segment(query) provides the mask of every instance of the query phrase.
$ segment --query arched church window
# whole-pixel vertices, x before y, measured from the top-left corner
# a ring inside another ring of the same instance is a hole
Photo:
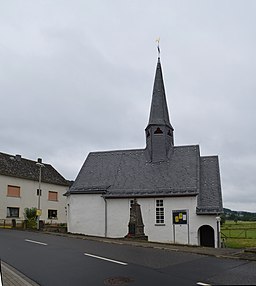
[[[149,137],[150,136],[150,132],[148,130],[146,136],[147,137]]]
[[[163,132],[158,126],[154,133],[155,134],[163,134]]]
[[[172,134],[170,130],[169,130],[167,134],[167,135],[172,136]]]

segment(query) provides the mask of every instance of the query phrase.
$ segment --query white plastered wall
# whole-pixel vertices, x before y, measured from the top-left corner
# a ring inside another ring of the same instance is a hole
[[[128,227],[130,216],[130,199],[108,199],[107,202],[107,236],[112,238],[123,237],[127,235],[128,233]]]
[[[68,196],[67,203],[67,212],[68,232],[77,233],[95,236],[105,236],[105,202],[101,195],[95,194],[87,194],[85,195],[81,194],[72,195]]]
[[[199,236],[199,228],[203,225],[209,225],[214,229],[215,237],[215,245],[217,245],[217,228],[215,215],[196,215],[197,196],[189,197],[178,197],[156,198],[159,199],[163,199],[164,203],[165,221],[164,225],[157,225],[155,222],[156,202],[155,198],[138,198],[137,201],[141,206],[141,210],[144,226],[144,232],[148,237],[149,241],[169,243],[174,243],[195,245],[199,245],[200,241]],[[81,233],[89,235],[104,236],[114,238],[123,237],[128,234],[128,226],[130,215],[130,199],[126,198],[122,199],[110,199],[104,200],[101,195],[71,195],[68,200],[68,231],[74,233]],[[173,210],[187,210],[189,224],[183,225],[173,225],[172,214]]]
[[[174,243],[195,245],[199,245],[200,241],[199,236],[199,228],[203,225],[209,225],[214,229],[215,237],[215,245],[217,245],[217,234],[216,215],[196,215],[197,198],[195,195],[190,197],[173,197],[157,198],[158,199],[163,199],[164,203],[165,221],[164,225],[156,225],[155,220],[156,198],[139,198],[137,200],[141,206],[141,210],[144,226],[144,232],[148,237],[149,241],[170,243]],[[115,199],[109,200],[108,198],[107,203],[108,212],[107,210],[107,237],[123,237],[128,233],[128,229],[130,206],[130,199]],[[188,216],[188,224],[180,225],[173,225],[172,216],[172,210],[187,210]]]

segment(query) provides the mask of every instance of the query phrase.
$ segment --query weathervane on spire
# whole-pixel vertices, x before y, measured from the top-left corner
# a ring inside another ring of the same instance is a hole
[[[158,52],[158,58],[160,58],[160,46],[159,45],[160,41],[160,37],[156,39]]]

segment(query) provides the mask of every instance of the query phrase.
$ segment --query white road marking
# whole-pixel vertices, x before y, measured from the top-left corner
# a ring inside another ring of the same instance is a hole
[[[204,286],[211,286],[211,284],[207,284],[202,282],[197,282],[197,285]]]
[[[107,258],[94,255],[86,253],[84,253],[84,255],[95,258],[111,262],[123,265],[128,265],[127,263],[119,261],[114,260]]]
[[[27,239],[25,239],[25,241],[37,244],[41,245],[45,245],[45,246],[49,244],[41,242],[40,242]]]

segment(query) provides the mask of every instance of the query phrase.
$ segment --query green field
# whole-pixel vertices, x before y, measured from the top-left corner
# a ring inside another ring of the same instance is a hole
[[[239,248],[256,247],[256,222],[247,222],[239,221],[236,223],[233,221],[226,221],[221,227],[221,237],[226,247],[237,248]]]

